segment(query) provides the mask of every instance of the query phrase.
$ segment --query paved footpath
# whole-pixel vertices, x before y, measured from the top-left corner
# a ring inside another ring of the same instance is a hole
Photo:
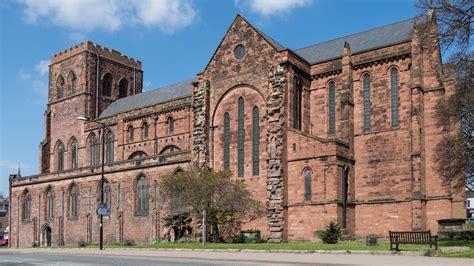
[[[334,265],[400,265],[404,266],[415,265],[441,265],[445,266],[452,265],[461,266],[465,265],[474,266],[474,259],[444,258],[417,256],[387,255],[344,254],[300,253],[295,253],[256,251],[204,251],[140,249],[109,249],[100,251],[96,249],[81,249],[0,249],[0,265],[121,265],[236,265]]]

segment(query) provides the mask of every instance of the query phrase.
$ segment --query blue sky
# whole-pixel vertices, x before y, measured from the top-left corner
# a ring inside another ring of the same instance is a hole
[[[21,164],[22,175],[38,174],[39,144],[44,137],[43,116],[47,102],[48,65],[52,55],[87,39],[141,60],[144,72],[144,91],[193,77],[204,68],[237,13],[241,14],[257,27],[287,47],[298,48],[413,17],[420,12],[411,0],[242,0],[54,0],[36,1],[32,0],[12,1],[0,1],[0,193],[8,194],[8,174],[16,172],[17,164]]]

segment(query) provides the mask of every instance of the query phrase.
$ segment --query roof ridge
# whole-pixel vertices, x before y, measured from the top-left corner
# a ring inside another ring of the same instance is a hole
[[[165,85],[155,88],[149,90],[138,94],[134,94],[137,95],[153,91],[157,90],[174,85],[187,82],[194,81],[197,79],[195,78],[188,78],[190,79],[185,79],[177,82],[169,83]],[[132,96],[134,96],[133,94]],[[126,96],[125,98],[127,98]],[[123,97],[122,99],[124,99]]]
[[[347,38],[348,37],[364,33],[380,29],[386,27],[392,26],[396,24],[398,24],[412,20],[415,21],[417,18],[427,16],[425,15],[419,15],[421,16],[416,16],[411,18],[395,22],[388,24],[383,25],[378,27],[354,33],[337,38],[328,40],[321,42],[305,46],[304,47],[295,49],[295,52],[318,45],[338,40]]]

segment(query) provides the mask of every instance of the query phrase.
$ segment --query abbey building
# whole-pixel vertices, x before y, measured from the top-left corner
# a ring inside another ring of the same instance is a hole
[[[429,15],[392,24],[299,49],[288,48],[257,29],[238,14],[209,62],[195,78],[143,93],[143,72],[141,62],[118,52],[87,41],[54,55],[49,68],[49,96],[44,118],[44,139],[40,144],[40,174],[31,176],[11,175],[10,224],[11,247],[72,244],[80,241],[98,243],[99,219],[95,212],[100,200],[101,161],[105,163],[104,199],[112,214],[104,219],[104,238],[106,243],[133,241],[137,243],[152,243],[163,234],[163,218],[165,214],[157,200],[157,182],[161,177],[194,167],[229,169],[246,184],[256,198],[266,205],[267,215],[244,226],[260,230],[264,239],[276,242],[284,240],[310,240],[328,221],[335,220],[353,237],[360,238],[372,233],[386,238],[389,230],[430,230],[437,233],[437,219],[464,216],[463,191],[446,187],[434,169],[433,155],[435,146],[446,133],[435,121],[435,106],[439,100],[454,92],[453,74],[441,63],[436,22]]]

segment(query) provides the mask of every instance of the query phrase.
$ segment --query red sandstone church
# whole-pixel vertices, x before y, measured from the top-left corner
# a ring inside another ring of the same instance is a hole
[[[372,233],[386,238],[389,230],[429,230],[437,232],[437,219],[459,217],[465,215],[463,191],[444,187],[439,176],[433,169],[433,150],[445,132],[435,121],[435,106],[439,99],[453,93],[453,76],[441,62],[436,22],[430,15],[392,24],[299,49],[287,48],[251,25],[244,17],[237,15],[209,62],[195,78],[143,93],[143,72],[141,62],[115,51],[87,41],[54,55],[49,68],[49,96],[44,118],[45,137],[40,146],[40,174],[31,176],[11,175],[11,212],[10,227],[12,247],[30,247],[35,243],[43,245],[62,245],[81,241],[98,243],[99,221],[96,211],[100,198],[101,159],[103,148],[105,164],[104,200],[111,210],[110,217],[104,218],[104,238],[106,243],[130,241],[148,244],[161,236],[163,211],[157,200],[157,179],[193,167],[229,168],[267,207],[267,215],[245,226],[259,230],[268,241],[309,240],[329,221],[336,220],[353,237],[360,238]],[[75,119],[84,116],[88,121]]]

